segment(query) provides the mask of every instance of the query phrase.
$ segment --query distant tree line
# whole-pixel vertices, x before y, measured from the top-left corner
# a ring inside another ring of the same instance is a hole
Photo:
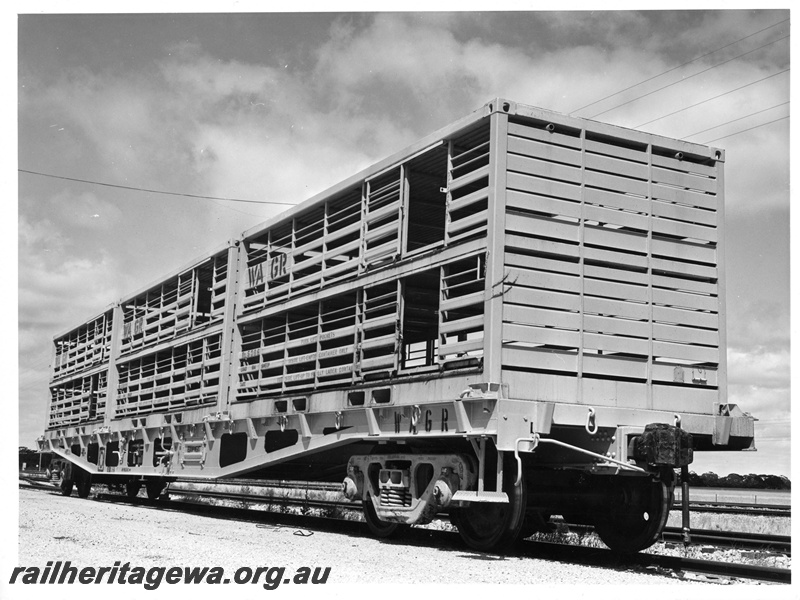
[[[784,476],[757,474],[752,474],[742,475],[734,473],[722,477],[712,472],[708,472],[701,474],[690,472],[689,477],[689,484],[693,487],[708,487],[729,488],[754,489],[791,490],[791,485],[790,480]]]
[[[28,471],[37,470],[41,464],[41,469],[45,469],[49,466],[52,456],[50,452],[46,452],[41,454],[36,450],[33,450],[23,446],[19,446],[19,471],[25,470]]]

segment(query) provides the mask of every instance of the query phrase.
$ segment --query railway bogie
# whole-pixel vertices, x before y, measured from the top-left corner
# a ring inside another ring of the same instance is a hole
[[[215,479],[238,476],[341,480],[345,496],[361,502],[372,532],[383,537],[447,511],[467,544],[483,550],[503,546],[528,531],[547,529],[549,515],[566,512],[595,527],[609,546],[628,553],[648,546],[661,530],[675,481],[674,471],[691,463],[693,451],[747,449],[753,445],[753,419],[727,400],[725,345],[723,151],[593,122],[497,99],[465,118],[242,235],[55,338],[48,425],[39,445],[71,463],[73,474],[61,489],[85,494],[93,482],[125,483],[127,494],[157,498],[167,482],[183,477]]]

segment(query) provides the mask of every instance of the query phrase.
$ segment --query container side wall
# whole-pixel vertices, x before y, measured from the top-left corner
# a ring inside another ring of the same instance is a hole
[[[238,402],[308,394],[316,390],[357,386],[392,380],[401,384],[404,377],[437,376],[455,369],[481,370],[484,351],[485,248],[489,219],[490,142],[488,118],[438,141],[385,169],[243,239],[243,274],[240,283],[241,308],[236,316],[241,343],[235,358],[235,397]],[[281,401],[276,411],[291,410],[289,401]]]
[[[532,119],[514,118],[509,125],[505,257],[505,276],[510,285],[504,299],[502,346],[504,377],[513,396],[532,399],[707,413],[719,399],[719,368],[724,363],[717,247],[721,236],[721,164],[706,156],[684,156],[672,148],[612,136],[586,128],[587,121],[576,120],[573,127]]]
[[[50,397],[47,428],[53,428],[90,422],[101,422],[106,418],[108,391],[108,365],[111,353],[113,318],[113,310],[108,310],[71,331],[55,338],[50,388]]]
[[[166,412],[198,406],[215,406],[224,399],[226,375],[224,368],[226,359],[223,344],[232,344],[230,336],[223,338],[223,323],[232,317],[225,312],[232,288],[229,279],[229,258],[235,248],[219,252],[163,281],[146,291],[122,301],[119,307],[119,355],[114,357],[112,372],[116,378],[113,418],[135,417],[158,412]]]

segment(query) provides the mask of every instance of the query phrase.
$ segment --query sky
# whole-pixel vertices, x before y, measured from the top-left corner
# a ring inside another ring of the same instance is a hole
[[[300,202],[463,116],[495,97],[725,149],[729,400],[756,417],[757,452],[696,454],[693,471],[790,474],[789,17],[788,10],[740,10],[736,11],[494,12],[139,14],[21,14],[17,21],[17,209],[19,445],[32,447],[45,428],[52,337],[96,315],[115,300],[192,261],[286,208],[269,202]],[[193,198],[181,194],[264,202],[255,203]]]

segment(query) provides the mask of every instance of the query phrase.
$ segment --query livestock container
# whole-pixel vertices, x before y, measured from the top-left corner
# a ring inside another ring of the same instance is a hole
[[[55,338],[48,422],[39,446],[71,462],[62,491],[87,496],[92,482],[125,482],[131,495],[144,484],[153,498],[174,478],[262,477],[343,479],[343,494],[363,503],[365,518],[375,535],[391,536],[401,524],[423,523],[446,511],[468,545],[484,550],[507,544],[521,534],[547,529],[552,514],[594,525],[604,542],[618,551],[636,551],[652,544],[665,524],[679,468],[685,471],[694,451],[743,450],[753,446],[753,419],[726,399],[723,151],[496,99],[474,113],[239,236],[188,265],[118,301],[89,320]]]

